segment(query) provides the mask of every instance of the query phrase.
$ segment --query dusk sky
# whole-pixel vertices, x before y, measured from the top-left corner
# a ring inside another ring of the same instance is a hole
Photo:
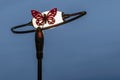
[[[69,13],[73,13],[81,11],[87,11],[87,15],[84,16],[70,23],[60,26],[56,28],[44,31],[44,35],[45,41],[44,45],[43,66],[43,80],[120,80],[120,0],[33,0],[19,0],[21,1],[15,0],[0,0],[0,21],[1,25],[0,30],[0,80],[37,80],[37,64],[35,44],[34,37],[35,33],[23,34],[16,34],[12,33],[10,29],[14,26],[26,23],[32,20],[31,10],[35,9],[41,12],[54,8],[58,8],[59,11],[62,11],[67,14]],[[29,29],[34,29],[31,25],[20,30]]]

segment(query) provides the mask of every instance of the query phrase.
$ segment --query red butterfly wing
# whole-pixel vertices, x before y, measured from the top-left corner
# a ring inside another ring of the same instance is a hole
[[[47,22],[50,24],[54,24],[55,23],[55,19],[54,18],[57,13],[57,8],[53,8],[55,9],[50,10],[47,15],[46,18],[47,18]]]
[[[44,24],[44,18],[41,13],[35,10],[31,10],[32,15],[36,20],[36,24],[39,26]]]

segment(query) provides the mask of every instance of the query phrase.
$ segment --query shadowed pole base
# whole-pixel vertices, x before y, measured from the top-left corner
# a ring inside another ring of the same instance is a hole
[[[42,59],[40,60],[38,60],[38,80],[42,80]]]

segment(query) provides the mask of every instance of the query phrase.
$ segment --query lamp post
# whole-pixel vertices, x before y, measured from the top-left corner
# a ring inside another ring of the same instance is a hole
[[[43,52],[44,38],[43,33],[40,27],[39,26],[36,30],[35,34],[35,38],[36,50],[36,55],[38,62],[38,80],[42,80],[42,64]]]

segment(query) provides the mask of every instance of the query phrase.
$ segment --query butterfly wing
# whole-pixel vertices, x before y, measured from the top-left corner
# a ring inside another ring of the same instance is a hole
[[[48,23],[50,24],[54,24],[55,23],[55,19],[54,18],[57,13],[57,8],[53,8],[55,9],[50,10],[47,15],[46,18]]]
[[[40,26],[44,24],[44,18],[40,12],[35,10],[31,10],[32,16],[36,19],[36,23],[39,27]]]

